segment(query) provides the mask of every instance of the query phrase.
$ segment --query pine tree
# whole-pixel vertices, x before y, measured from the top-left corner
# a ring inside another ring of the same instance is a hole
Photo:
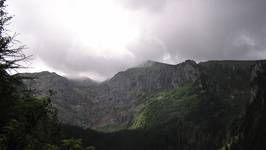
[[[40,150],[45,148],[44,144],[54,144],[57,140],[56,141],[57,136],[56,135],[58,131],[57,126],[57,121],[56,112],[51,105],[51,101],[49,97],[40,98],[33,96],[32,92],[25,89],[22,83],[22,78],[18,75],[11,75],[9,71],[14,71],[22,67],[19,62],[26,60],[27,58],[22,51],[24,46],[16,46],[17,42],[14,37],[9,35],[6,28],[12,18],[6,11],[5,0],[0,0],[0,150],[29,150],[33,149]]]

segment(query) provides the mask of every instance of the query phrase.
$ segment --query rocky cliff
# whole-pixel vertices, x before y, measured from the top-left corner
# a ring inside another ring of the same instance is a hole
[[[35,89],[38,95],[47,95],[50,89],[56,93],[52,98],[52,102],[58,109],[59,115],[59,119],[64,123],[85,127],[101,129],[111,128],[122,129],[130,127],[142,112],[148,107],[147,102],[152,97],[164,91],[171,91],[188,85],[189,83],[193,88],[191,89],[197,89],[196,96],[201,94],[209,98],[198,99],[198,103],[187,114],[187,118],[196,118],[193,122],[204,125],[206,118],[210,118],[216,121],[218,117],[226,117],[230,114],[240,115],[250,96],[249,92],[250,88],[248,81],[251,75],[250,70],[255,61],[210,61],[197,64],[196,62],[189,60],[176,65],[172,65],[151,61],[146,63],[119,73],[109,80],[100,83],[96,83],[90,80],[84,81],[71,80],[60,76],[54,73],[45,72],[29,74],[23,74],[23,76],[32,77],[35,79],[25,81],[29,88]],[[230,117],[225,119],[228,123],[231,119]],[[204,114],[198,117],[198,113]],[[222,104],[221,107],[216,104]],[[174,111],[180,111],[175,108]]]
[[[247,106],[247,109],[244,116],[236,120],[236,122],[231,130],[231,135],[227,143],[224,147],[225,149],[236,150],[248,150],[253,149],[260,150],[264,150],[266,146],[265,140],[266,138],[266,131],[265,127],[266,123],[266,106],[265,102],[266,98],[266,60],[260,61],[254,66],[252,72],[251,79],[252,91],[251,89],[252,96]]]

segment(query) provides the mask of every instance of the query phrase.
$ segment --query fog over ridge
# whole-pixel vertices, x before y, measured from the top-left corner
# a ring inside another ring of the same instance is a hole
[[[21,1],[11,0],[7,2],[10,13],[15,15],[11,26],[11,30],[20,33],[19,40],[27,45],[26,53],[34,55],[33,65],[38,71],[46,69],[62,73],[69,76],[88,76],[96,79],[103,80],[112,76],[117,72],[137,65],[149,60],[154,60],[174,64],[181,62],[187,59],[192,59],[198,61],[221,59],[241,60],[264,59],[266,55],[266,12],[265,8],[266,4],[266,0],[222,0],[146,0],[139,1],[129,0],[93,0],[89,2],[78,0],[74,2],[69,0],[48,0],[44,1],[38,0],[27,0]]]

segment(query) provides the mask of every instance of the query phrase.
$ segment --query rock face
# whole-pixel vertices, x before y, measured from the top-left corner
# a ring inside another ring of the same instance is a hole
[[[86,128],[102,128],[108,126],[121,126],[121,128],[129,124],[137,113],[141,111],[147,98],[159,92],[170,90],[180,87],[187,83],[196,83],[206,91],[218,95],[220,94],[222,99],[225,99],[230,102],[235,100],[235,97],[248,96],[244,93],[238,92],[237,89],[244,89],[248,91],[248,87],[244,80],[250,79],[250,68],[256,62],[224,61],[212,61],[198,64],[193,61],[189,60],[180,64],[174,65],[170,65],[152,61],[149,61],[142,65],[117,73],[112,79],[100,83],[96,83],[90,80],[82,81],[68,79],[60,76],[54,73],[45,72],[29,74],[22,74],[23,76],[32,77],[35,79],[24,81],[29,88],[36,89],[38,95],[47,95],[50,89],[56,93],[52,98],[52,103],[58,108],[59,118],[63,123],[80,126]],[[243,100],[240,109],[246,104],[245,100]]]
[[[89,126],[86,112],[88,112],[92,104],[91,103],[90,94],[94,93],[92,86],[93,87],[97,86],[97,83],[89,80],[81,81],[70,80],[54,73],[46,72],[42,72],[38,73],[26,73],[21,75],[26,77],[30,77],[30,79],[24,79],[24,81],[29,88],[34,91],[37,96],[47,96],[51,93],[48,91],[52,91],[53,95],[51,96],[53,105],[58,109],[58,116],[60,120],[64,123],[68,124],[77,125],[83,127]]]
[[[252,87],[253,85],[252,92],[252,96],[248,105],[247,108],[245,115],[240,119],[238,127],[236,129],[232,130],[232,134],[227,145],[225,146],[227,149],[234,150],[240,150],[238,149],[245,150],[253,149],[260,150],[264,150],[266,146],[265,140],[266,138],[266,131],[265,127],[266,123],[266,106],[265,102],[266,98],[266,62],[265,60],[257,63],[253,69],[251,79]]]
[[[143,103],[146,97],[160,91],[165,90],[173,89],[177,87],[182,85],[187,82],[195,81],[200,75],[199,70],[195,62],[191,61],[187,61],[178,65],[169,65],[150,61],[145,64],[141,66],[124,71],[117,74],[111,79],[101,84],[97,88],[97,92],[94,103],[95,103],[94,111],[97,112],[97,119],[94,120],[93,124],[97,127],[102,127],[106,125],[106,121],[109,124],[128,124],[132,120],[133,116],[137,111],[141,109]]]

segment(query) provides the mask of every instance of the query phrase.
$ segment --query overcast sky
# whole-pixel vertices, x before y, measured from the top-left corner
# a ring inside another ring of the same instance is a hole
[[[20,33],[18,39],[29,48],[25,50],[26,54],[34,56],[31,67],[28,71],[38,71],[45,70],[54,71],[60,74],[68,76],[86,76],[98,80],[109,78],[117,72],[144,62],[147,60],[154,60],[174,64],[189,59],[193,59],[199,61],[218,59],[262,59],[266,58],[266,0],[73,0],[8,0],[8,10],[14,17],[10,26],[10,30],[14,32]]]

